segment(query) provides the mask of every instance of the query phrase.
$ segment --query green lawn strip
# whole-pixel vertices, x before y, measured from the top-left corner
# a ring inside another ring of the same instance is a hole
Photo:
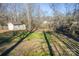
[[[49,54],[47,53],[46,53],[42,51],[43,52],[31,53],[32,56],[47,56]]]
[[[49,42],[52,43],[51,34],[52,33],[46,33],[46,37],[47,36]]]
[[[29,40],[30,41],[34,39],[38,39],[43,40],[44,38],[44,37],[43,33],[35,32],[33,33],[25,39],[25,41]],[[25,55],[36,56],[43,56],[48,55],[48,53],[41,50],[41,53],[39,50],[43,48],[41,48],[37,50],[37,52],[30,51],[29,54],[25,51],[23,51],[24,56]],[[40,45],[45,44],[47,43],[44,42],[42,43],[41,41]],[[12,55],[17,55],[15,53],[17,52],[13,52]]]
[[[29,37],[28,36],[26,40],[37,39],[43,39],[43,34],[41,33],[36,32],[32,33]]]
[[[46,49],[44,48],[42,49],[40,46],[44,46],[44,44],[47,45],[46,42],[42,41],[42,42],[40,42],[39,48],[36,49],[36,51],[28,51],[29,52],[29,54],[27,53],[27,51],[26,51],[27,49],[26,50],[21,50],[22,51],[22,54],[21,55],[30,55],[30,56],[46,56],[46,55],[49,55],[49,53],[47,51],[43,51],[43,49]],[[24,41],[27,41],[28,40],[29,41],[33,40],[33,39],[36,39],[36,40],[44,40],[44,36],[42,32],[34,32],[34,33],[32,33],[31,35],[26,38],[26,37]],[[15,50],[13,52],[11,52],[11,55],[18,55],[16,54],[18,52]],[[49,36],[50,39],[50,35],[48,33],[47,36]],[[16,39],[17,41],[18,39]],[[41,49],[41,51],[39,51]],[[35,43],[37,43],[35,42]],[[27,47],[27,46],[25,45]],[[36,52],[36,51],[38,51]],[[23,46],[24,47],[24,46]],[[18,49],[18,48],[17,49]],[[46,48],[47,49],[47,48]],[[20,55],[20,54],[19,55]]]

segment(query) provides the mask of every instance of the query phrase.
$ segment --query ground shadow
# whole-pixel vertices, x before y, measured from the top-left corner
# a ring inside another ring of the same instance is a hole
[[[52,48],[49,42],[45,32],[43,32],[44,34],[45,39],[47,43],[49,51],[51,56],[53,56],[53,53],[51,52],[53,52],[52,49]]]
[[[6,56],[15,48],[28,36],[32,33],[34,32],[30,32],[25,35],[25,32],[24,34],[25,36],[20,39],[16,44],[9,48],[4,51],[1,55],[2,56]]]

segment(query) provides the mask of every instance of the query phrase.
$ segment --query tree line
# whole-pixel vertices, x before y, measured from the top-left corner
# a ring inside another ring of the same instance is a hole
[[[55,31],[59,30],[64,32],[73,33],[71,34],[77,33],[78,35],[79,31],[78,32],[79,28],[79,25],[78,27],[79,23],[79,4],[77,3],[72,3],[74,4],[70,3],[65,3],[61,4],[55,3],[45,4],[49,6],[50,10],[48,11],[44,11],[41,7],[40,5],[42,4],[26,3],[28,4],[21,4],[11,3],[13,4],[9,3],[0,3],[0,24],[2,27],[5,23],[10,22],[20,22],[24,24],[26,24],[27,30],[31,30],[33,28],[39,29],[38,28],[42,26],[40,25],[44,22],[43,21],[47,20],[45,21],[49,21],[49,25],[48,23],[49,27],[49,29],[53,31]],[[46,16],[46,15],[51,9],[51,16]],[[64,10],[59,9],[61,6],[62,4],[64,8]],[[5,21],[3,21],[4,18]]]

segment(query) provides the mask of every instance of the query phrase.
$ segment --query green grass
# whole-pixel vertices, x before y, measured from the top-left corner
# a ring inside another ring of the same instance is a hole
[[[28,37],[27,38],[28,40],[33,39],[43,39],[44,37],[43,38],[43,33],[35,32],[33,33]]]
[[[50,43],[52,42],[51,39],[51,34],[50,33],[46,33],[47,38]]]
[[[39,50],[42,48],[38,49],[36,50],[38,51],[31,51],[29,52],[29,49],[27,53],[27,50],[26,52],[27,49],[25,50],[21,50],[23,55],[27,55],[38,56],[43,56],[48,55],[48,52],[40,51]],[[33,39],[44,39],[44,36],[42,32],[41,33],[37,32],[35,32],[33,33],[26,38],[25,40],[27,41],[27,40],[31,41]],[[18,55],[16,54],[19,50],[17,52],[17,49],[15,50],[12,52],[11,51],[11,55]],[[25,47],[27,48],[28,47],[25,45],[22,46]],[[42,44],[37,45],[40,46]],[[28,55],[28,52],[30,53]],[[30,42],[29,44],[31,44]],[[37,44],[37,43],[36,42],[36,44]],[[19,48],[18,47],[18,49],[19,49]],[[19,54],[20,54],[20,53],[19,52]]]

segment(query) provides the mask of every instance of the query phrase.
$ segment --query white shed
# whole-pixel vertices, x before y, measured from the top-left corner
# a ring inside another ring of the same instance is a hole
[[[8,24],[8,30],[25,30],[26,29],[26,25],[25,24],[15,23],[17,24],[9,23]]]
[[[14,25],[12,23],[8,23],[8,30],[13,30],[14,29]]]

